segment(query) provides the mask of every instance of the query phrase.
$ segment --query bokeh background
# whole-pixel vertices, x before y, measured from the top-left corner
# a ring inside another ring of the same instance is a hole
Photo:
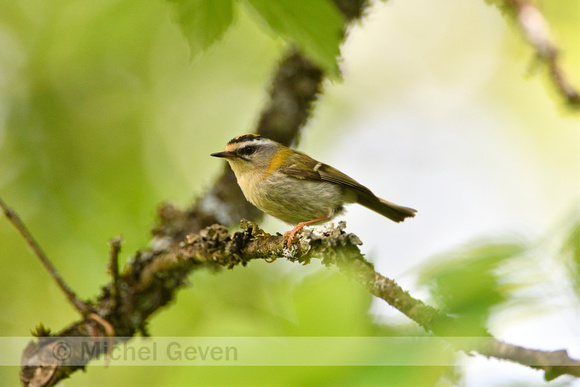
[[[374,3],[361,23],[353,27],[342,51],[343,81],[329,81],[301,138],[300,149],[344,171],[386,199],[420,210],[416,218],[397,225],[363,208],[351,207],[343,218],[364,243],[363,250],[381,273],[396,280],[414,295],[451,311],[461,310],[485,322],[499,339],[539,349],[568,349],[571,355],[580,358],[580,273],[572,251],[579,241],[571,233],[578,221],[580,192],[580,125],[577,114],[565,107],[515,25],[483,1],[429,1],[409,0]],[[131,0],[79,1],[33,0],[0,0],[0,196],[18,211],[65,279],[83,297],[93,297],[106,282],[107,240],[119,234],[124,238],[122,262],[149,243],[157,205],[164,200],[185,206],[206,189],[221,171],[222,163],[208,155],[220,150],[231,137],[253,131],[274,67],[288,45],[242,5],[236,21],[223,40],[202,53],[191,53],[176,23],[170,3]],[[176,301],[151,319],[150,334],[161,336],[322,336],[423,335],[414,323],[335,271],[314,263],[305,267],[278,260],[273,265],[255,261],[247,267],[218,273],[199,271],[190,277],[193,286],[181,291]],[[90,367],[64,383],[71,386],[91,385],[350,384],[505,386],[514,385],[544,385],[541,372],[491,360],[458,356],[457,367],[126,367]],[[0,220],[0,336],[27,336],[39,322],[56,331],[79,318],[7,220]],[[562,53],[562,64],[574,85],[580,85],[580,5],[572,1],[540,1]],[[0,367],[0,384],[17,385],[18,368]],[[269,217],[261,224],[268,232],[285,231],[289,227]],[[448,294],[467,294],[460,305],[452,303]],[[573,385],[572,379],[560,378],[549,385]]]

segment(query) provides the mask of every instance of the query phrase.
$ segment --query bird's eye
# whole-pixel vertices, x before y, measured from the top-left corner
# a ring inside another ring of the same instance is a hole
[[[244,156],[248,156],[256,152],[256,148],[255,146],[247,145],[249,146],[245,146],[239,149],[238,152],[239,154]]]

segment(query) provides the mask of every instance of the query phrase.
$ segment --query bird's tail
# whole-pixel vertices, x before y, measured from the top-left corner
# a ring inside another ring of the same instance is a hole
[[[375,196],[365,195],[358,195],[358,203],[390,219],[395,222],[400,222],[404,221],[408,217],[414,217],[417,211],[414,209],[398,205],[379,198]]]

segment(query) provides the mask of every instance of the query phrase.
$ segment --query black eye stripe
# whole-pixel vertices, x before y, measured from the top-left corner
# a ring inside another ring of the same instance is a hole
[[[256,151],[256,147],[252,145],[248,145],[238,149],[237,153],[241,155],[248,156],[252,154]]]

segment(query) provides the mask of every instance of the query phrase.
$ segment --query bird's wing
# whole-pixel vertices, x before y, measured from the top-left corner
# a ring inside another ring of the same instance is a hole
[[[282,173],[295,178],[317,181],[324,181],[336,184],[342,186],[354,189],[362,193],[375,196],[370,190],[342,172],[328,165],[315,160],[300,151],[295,154],[289,156],[287,162],[278,170]]]

